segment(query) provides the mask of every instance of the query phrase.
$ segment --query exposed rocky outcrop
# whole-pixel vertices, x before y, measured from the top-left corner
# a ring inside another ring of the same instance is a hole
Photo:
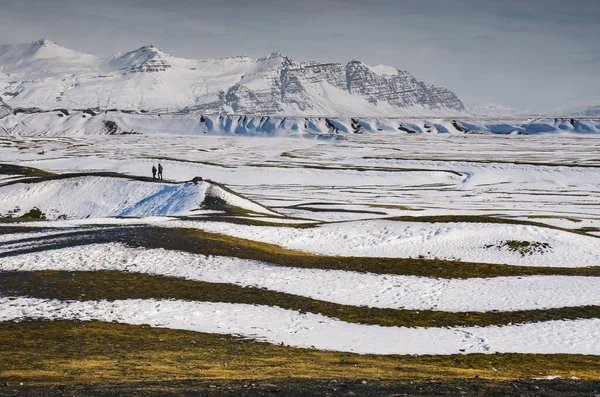
[[[346,68],[346,81],[348,90],[351,94],[365,97],[369,103],[376,104],[380,102],[386,102],[396,107],[426,106],[433,109],[447,108],[462,111],[466,110],[459,98],[452,92],[442,87],[427,84],[418,80],[406,71],[398,71],[393,75],[379,74],[360,61],[349,62]]]
[[[111,64],[120,70],[125,73],[161,72],[174,67],[169,64],[168,58],[171,57],[152,45],[148,45],[124,54],[112,60]]]
[[[1,98],[0,99],[0,118],[2,118],[11,113],[11,109],[8,105],[3,102]]]
[[[252,79],[245,78],[230,89],[222,105],[230,106],[235,113],[258,114],[277,114],[289,109],[294,109],[304,113],[317,114],[327,114],[316,96],[320,94],[328,99],[335,94],[350,94],[349,98],[364,101],[375,107],[382,104],[399,109],[422,107],[433,110],[440,109],[453,110],[459,112],[465,111],[464,105],[454,93],[442,87],[427,84],[418,80],[408,72],[395,70],[396,74],[390,75],[382,74],[359,61],[352,61],[345,66],[338,63],[320,63],[316,62],[298,63],[278,53],[273,53],[270,57],[258,59],[256,69],[262,73],[252,75]],[[334,111],[330,114],[340,114]]]

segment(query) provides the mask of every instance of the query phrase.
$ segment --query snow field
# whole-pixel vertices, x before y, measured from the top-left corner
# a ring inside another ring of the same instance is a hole
[[[11,321],[24,319],[75,320],[98,320],[106,322],[117,322],[137,325],[148,324],[155,327],[169,328],[220,334],[232,334],[267,342],[303,348],[310,348],[368,354],[433,354],[440,355],[482,353],[581,354],[600,355],[600,319],[565,321],[550,321],[531,324],[481,327],[424,328],[384,327],[348,323],[315,314],[301,314],[295,311],[272,307],[255,305],[180,301],[134,300],[80,302],[8,297],[0,299],[0,321]]]
[[[366,210],[385,212],[388,216],[417,215],[477,214],[515,217],[542,216],[536,222],[551,223],[553,217],[567,217],[585,222],[565,224],[567,228],[600,227],[600,214],[597,209],[600,198],[600,168],[593,167],[600,140],[586,136],[555,138],[541,137],[396,135],[349,135],[343,142],[335,143],[303,139],[223,137],[123,136],[112,139],[94,137],[78,138],[35,138],[3,139],[8,145],[0,148],[2,160],[59,172],[101,171],[107,170],[134,175],[148,175],[157,147],[161,147],[160,154],[174,160],[159,160],[165,167],[165,178],[184,182],[198,176],[223,183],[243,195],[270,207],[279,207],[282,214],[328,221],[382,217],[386,215],[334,212],[313,212],[284,207],[288,205],[312,202],[350,204]],[[521,162],[526,161],[537,162],[542,165],[504,163],[497,160]],[[554,166],[549,164],[579,164],[588,166]],[[385,208],[373,208],[371,204],[389,206]]]
[[[43,270],[64,271],[117,271],[158,275],[216,283],[228,283],[246,287],[262,288],[345,305],[414,310],[432,310],[452,312],[472,312],[533,310],[594,305],[600,305],[600,277],[560,276],[539,276],[456,279],[441,279],[411,276],[385,275],[337,270],[329,270],[283,267],[262,262],[229,257],[207,256],[160,249],[137,249],[114,243],[46,250],[41,253],[28,253],[0,258],[0,271],[39,271]],[[18,243],[14,243],[11,248],[19,249]]]
[[[281,227],[271,227],[240,225],[212,222],[184,222],[175,221],[167,224],[171,227],[187,227],[281,246],[290,249],[304,251],[322,255],[413,258],[418,257],[461,260],[467,262],[518,265],[525,266],[570,267],[600,266],[600,243],[597,238],[543,227],[525,225],[480,223],[434,223],[379,220],[368,220],[325,224],[305,229]],[[527,251],[523,255],[502,244],[507,241],[523,241],[549,244],[549,248]]]
[[[338,143],[288,139],[256,139],[224,137],[129,136],[79,139],[65,138],[1,138],[0,156],[3,160],[55,171],[108,170],[146,176],[155,155],[165,156],[165,177],[184,182],[197,175],[219,181],[263,204],[283,207],[295,204],[334,209],[318,203],[335,202],[338,209],[369,209],[395,215],[490,215],[552,224],[568,228],[598,227],[599,168],[500,163],[495,160],[597,165],[598,140],[591,137],[519,137],[404,135],[390,135],[380,119],[368,124],[384,129],[381,134],[365,136],[348,135]],[[207,192],[160,194],[159,184],[136,182],[129,187],[110,182],[61,187],[63,194],[41,185],[15,185],[0,187],[0,213],[27,206],[52,204],[51,218],[68,212],[81,219],[21,224],[30,227],[94,227],[108,224],[195,228],[320,254],[349,256],[449,258],[472,262],[533,266],[579,267],[600,266],[600,247],[596,238],[543,227],[520,225],[464,223],[433,223],[362,220],[334,223],[307,229],[250,226],[174,220],[165,216],[190,213],[191,201]],[[118,244],[99,244],[50,250],[38,245],[49,241],[68,242],[60,230],[8,234],[0,229],[0,271],[26,271],[45,270],[90,271],[111,270],[159,275],[267,289],[352,306],[455,312],[537,310],[599,305],[598,277],[542,276],[454,279],[440,279],[273,266],[267,263],[224,257],[208,257],[175,251],[134,249]],[[381,327],[346,323],[335,319],[272,307],[218,303],[167,301],[66,302],[2,297],[0,303],[0,319],[18,321],[27,316],[39,318],[94,319],[230,334],[301,347],[387,354],[441,354],[497,352],[598,354],[598,319],[543,322],[496,327],[430,328]],[[549,244],[548,248],[522,253],[511,251],[504,243],[510,240]],[[348,214],[276,209],[281,212],[332,221]],[[368,207],[369,204],[390,204],[424,211]],[[142,219],[102,218],[121,215],[129,208]],[[236,206],[249,205],[239,198],[222,195],[224,201]],[[17,251],[38,248],[38,252],[17,255]],[[352,214],[363,219],[386,215]],[[147,122],[156,134],[163,127]]]

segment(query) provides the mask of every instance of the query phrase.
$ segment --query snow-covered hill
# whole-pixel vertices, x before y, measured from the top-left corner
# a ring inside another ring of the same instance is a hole
[[[122,176],[102,176],[92,174],[82,176],[76,175],[70,177],[30,182],[26,180],[15,181],[0,186],[0,217],[4,214],[11,214],[16,217],[22,216],[34,208],[38,208],[46,219],[76,219],[110,217],[136,217],[159,216],[188,215],[199,214],[201,209],[216,210],[224,210],[228,208],[270,215],[278,215],[268,209],[230,191],[222,186],[207,181],[181,183],[177,184],[129,178]]]
[[[404,116],[409,115],[455,115],[464,112],[464,106],[456,95],[443,87],[428,85],[414,78],[410,73],[386,66],[371,67],[355,59],[348,64],[313,62],[297,62],[277,52],[256,60],[244,57],[203,60],[195,60],[172,57],[153,46],[145,46],[133,51],[104,58],[69,50],[47,40],[41,40],[28,44],[0,46],[0,97],[13,108],[68,109],[83,109],[88,108],[159,111],[199,110],[208,113],[243,113],[248,114]]]

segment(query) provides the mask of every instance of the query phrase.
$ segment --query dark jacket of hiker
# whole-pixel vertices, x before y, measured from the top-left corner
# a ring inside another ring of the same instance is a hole
[[[159,179],[162,179],[163,169],[162,165],[159,162],[158,167],[158,175]]]
[[[153,164],[152,169],[153,179],[157,178],[156,177],[156,174],[157,170],[155,166]]]

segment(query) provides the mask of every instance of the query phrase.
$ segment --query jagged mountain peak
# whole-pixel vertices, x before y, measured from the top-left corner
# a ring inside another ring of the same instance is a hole
[[[141,52],[150,54],[154,54],[156,56],[161,56],[170,57],[170,55],[164,52],[152,44],[151,44],[140,47],[136,50],[133,51],[137,52]]]
[[[257,63],[262,64],[267,64],[271,66],[279,66],[284,67],[293,65],[294,61],[290,58],[277,51],[275,51],[267,56],[257,59]]]
[[[259,58],[258,60],[264,60],[278,58],[288,58],[280,52],[279,51],[275,51],[273,52],[272,52],[268,55],[264,57]]]
[[[117,58],[126,59],[131,59],[135,60],[139,62],[144,62],[157,57],[164,58],[168,58],[172,56],[168,54],[151,44],[150,45],[146,45],[125,53],[121,53],[117,54]]]
[[[32,43],[33,46],[43,47],[44,46],[48,46],[57,45],[55,42],[42,38]]]
[[[169,61],[170,55],[162,51],[153,45],[147,45],[123,54],[118,54],[110,61],[110,65],[126,73],[162,72],[173,67]]]

